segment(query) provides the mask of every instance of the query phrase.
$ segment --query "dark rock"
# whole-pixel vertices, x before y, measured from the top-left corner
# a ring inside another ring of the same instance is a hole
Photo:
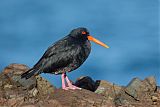
[[[80,79],[79,77],[75,83],[75,85],[81,88],[86,89],[91,91],[95,91],[95,87],[96,88],[95,82],[91,77],[87,76],[81,76]]]

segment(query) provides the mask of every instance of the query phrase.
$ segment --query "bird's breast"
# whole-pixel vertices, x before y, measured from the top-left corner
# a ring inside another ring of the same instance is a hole
[[[84,42],[86,43],[80,45],[80,46],[77,47],[77,51],[74,58],[74,63],[77,67],[77,68],[83,64],[84,62],[88,57],[90,53],[91,49],[91,45],[89,41],[88,42]]]
[[[83,53],[84,51],[85,58],[88,58],[89,55],[91,50],[91,45],[89,41],[86,41],[84,45],[82,47]]]

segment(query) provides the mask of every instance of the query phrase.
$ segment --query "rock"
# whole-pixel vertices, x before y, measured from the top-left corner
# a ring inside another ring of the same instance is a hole
[[[136,100],[139,101],[139,95],[138,97],[139,91],[141,91],[141,89],[142,81],[140,79],[136,78],[135,78],[126,86],[125,91],[125,92],[131,96]]]
[[[47,98],[52,97],[55,89],[55,87],[53,86],[47,81],[41,77],[40,76],[34,77],[34,76],[28,79],[21,79],[21,74],[28,70],[29,68],[26,66],[22,64],[11,64],[4,69],[0,75],[0,106],[13,106],[15,107],[24,105],[24,103],[27,104],[32,104],[30,103],[37,104],[39,100],[44,100],[45,102],[45,99],[48,100]],[[40,78],[42,79],[39,79]]]
[[[0,74],[6,79],[8,79],[8,81],[12,81],[13,82],[18,84],[16,85],[21,85],[25,88],[23,89],[31,89],[36,86],[36,79],[33,77],[32,77],[28,79],[24,79],[26,78],[21,79],[21,74],[28,70],[29,69],[26,65],[20,64],[10,64],[10,65],[6,67],[3,71],[3,74]]]
[[[24,107],[37,107],[34,105],[24,105],[26,106],[21,106]]]
[[[145,103],[145,107],[152,107],[153,102],[155,101],[155,97],[151,96],[156,93],[154,92],[158,93],[156,91],[156,85],[155,78],[153,77],[149,77],[144,80],[143,81],[137,78],[135,78],[122,90],[121,91],[115,99],[116,106],[117,105],[124,105],[128,103],[129,104],[138,106],[136,105],[140,104],[138,105],[143,106]],[[130,105],[125,105],[128,106]],[[157,99],[159,99],[158,97]]]
[[[158,101],[158,97],[155,96],[151,96],[151,98],[153,102],[157,102]]]
[[[67,106],[63,106],[60,104],[61,103],[56,100],[49,100],[48,102],[43,104],[44,107],[53,107],[54,104],[54,107],[65,107]]]
[[[97,90],[96,88],[95,93],[103,95],[107,97],[108,99],[113,100],[114,100],[115,96],[119,93],[122,87],[119,86],[112,83],[108,82],[104,80],[97,80],[96,82],[96,86]]]
[[[37,77],[36,75],[37,85],[37,89],[42,93],[40,93],[42,96],[47,95],[53,94],[55,89],[57,88],[52,85],[45,79],[38,75]]]
[[[144,83],[143,87],[144,85],[143,90],[145,92],[155,93],[153,92],[155,91],[157,87],[156,86],[156,81],[154,77],[152,76],[149,77],[144,80],[143,81],[143,85]]]
[[[37,88],[34,88],[28,92],[35,97],[38,93],[38,92]]]
[[[76,80],[75,85],[81,88],[86,89],[91,91],[95,91],[95,87],[96,87],[94,79],[93,81],[92,78],[88,76],[82,76]]]
[[[4,84],[4,89],[8,88],[12,88],[13,85],[6,84],[5,86]]]
[[[39,75],[40,76],[34,76],[29,79],[21,79],[21,74],[29,69],[26,65],[20,64],[12,64],[8,66],[0,73],[0,107],[55,107],[160,107],[160,89],[156,84],[154,77],[149,77],[144,80],[141,80],[137,78],[133,79],[126,87],[122,86],[119,86],[104,80],[96,80],[96,82],[90,77],[86,76],[80,77],[75,83],[75,84],[80,87],[84,89],[80,90],[67,90],[58,89],[52,85],[45,79]]]
[[[129,83],[125,89],[125,92],[131,96],[136,100],[137,100],[141,99],[139,98],[143,96],[142,94],[147,93],[149,94],[154,93],[155,89],[156,91],[156,82],[154,77],[149,77],[144,80],[142,82],[140,79],[136,78],[135,78]]]
[[[95,93],[100,94],[105,94],[106,90],[105,88],[100,86],[101,87],[98,87],[95,91]]]
[[[55,91],[54,98],[57,101],[62,105],[62,107],[66,106],[69,107],[93,107],[95,106],[100,107],[105,106],[103,107],[107,106],[105,107],[112,107],[109,105],[113,105],[111,106],[114,107],[114,103],[107,100],[106,100],[105,96],[99,95],[93,92],[87,90],[81,89],[83,90],[70,90],[66,91],[61,89],[59,89]]]
[[[3,84],[1,80],[0,82],[0,86],[1,88]]]

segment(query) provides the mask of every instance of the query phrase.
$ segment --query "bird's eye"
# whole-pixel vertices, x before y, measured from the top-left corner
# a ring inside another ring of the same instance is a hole
[[[82,34],[85,35],[87,33],[84,31],[82,31]]]

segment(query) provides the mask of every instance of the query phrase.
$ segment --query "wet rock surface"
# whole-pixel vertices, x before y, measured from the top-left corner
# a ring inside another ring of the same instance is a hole
[[[4,68],[0,74],[0,107],[160,107],[160,87],[156,85],[156,81],[154,77],[149,77],[143,80],[141,80],[137,78],[132,79],[130,83],[126,86],[119,86],[115,84],[108,82],[104,80],[98,80],[94,81],[91,77],[87,76],[83,76],[77,79],[77,80],[74,84],[82,88],[82,90],[71,90],[65,91],[67,90],[58,89],[52,85],[46,80],[40,76],[33,77],[29,79],[21,79],[20,75],[29,69],[26,65],[20,64],[12,64]]]

